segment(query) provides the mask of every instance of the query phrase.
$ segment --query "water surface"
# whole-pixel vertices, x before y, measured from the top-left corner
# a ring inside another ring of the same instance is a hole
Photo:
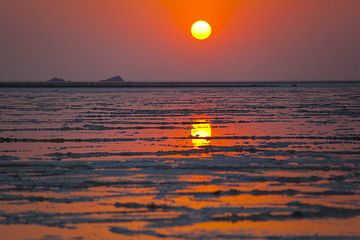
[[[0,231],[4,239],[243,239],[282,239],[308,237],[315,238],[354,239],[360,236],[360,86],[332,86],[229,88],[212,88],[66,89],[0,89]]]

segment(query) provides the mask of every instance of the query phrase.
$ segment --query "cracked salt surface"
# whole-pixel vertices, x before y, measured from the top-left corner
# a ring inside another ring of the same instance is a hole
[[[330,88],[287,88],[205,89],[111,89],[59,89],[56,93],[49,89],[1,89],[0,100],[0,231],[5,239],[238,239],[360,239],[360,86],[344,89],[334,86]],[[196,136],[191,136],[192,129],[196,129]]]

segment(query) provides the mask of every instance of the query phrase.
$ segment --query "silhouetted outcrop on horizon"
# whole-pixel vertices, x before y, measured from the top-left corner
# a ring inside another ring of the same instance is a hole
[[[120,76],[115,76],[104,80],[94,81],[85,82],[83,81],[78,82],[65,80],[64,79],[55,77],[46,81],[44,84],[54,85],[55,84],[57,86],[62,85],[66,86],[85,85],[92,85],[96,86],[101,85],[101,86],[106,85],[114,85],[121,84],[125,83],[125,80]]]
[[[126,81],[120,76],[113,76],[115,77],[107,78],[109,79],[98,81],[101,83],[122,83]]]
[[[54,77],[56,78],[53,78],[46,81],[48,83],[63,83],[70,82],[63,79],[59,78]]]

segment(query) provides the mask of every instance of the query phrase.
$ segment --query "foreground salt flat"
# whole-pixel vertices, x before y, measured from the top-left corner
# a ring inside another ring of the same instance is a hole
[[[212,88],[190,89],[2,89],[0,96],[0,230],[3,239],[173,239],[266,239],[270,238],[287,239],[315,238],[352,239],[360,237],[360,143],[360,87],[335,87],[216,89]]]

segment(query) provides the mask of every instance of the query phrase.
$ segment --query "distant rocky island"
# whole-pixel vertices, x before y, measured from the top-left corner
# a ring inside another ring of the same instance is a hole
[[[71,81],[67,81],[63,79],[59,78],[55,78],[57,77],[50,79],[45,82],[50,83],[66,83]]]
[[[126,81],[120,76],[115,76],[107,79],[94,82],[94,83],[109,84],[116,84],[123,83]],[[46,83],[51,84],[69,84],[74,83],[76,84],[77,82],[70,81],[64,80],[65,79],[55,77],[55,78],[50,79],[46,81]]]
[[[122,83],[126,81],[120,76],[114,76],[116,77],[112,77],[104,80],[98,81],[101,83]]]

